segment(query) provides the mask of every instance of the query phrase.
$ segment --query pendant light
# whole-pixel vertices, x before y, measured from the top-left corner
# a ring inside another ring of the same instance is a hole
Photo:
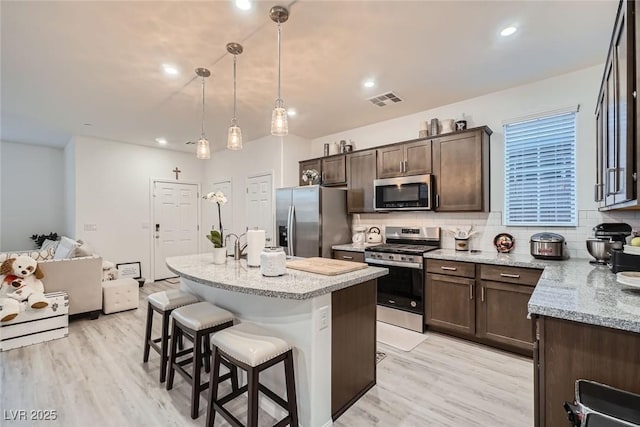
[[[281,24],[287,21],[289,17],[289,12],[285,7],[279,6],[275,6],[271,8],[269,15],[272,20],[277,23],[277,34],[278,56],[278,75],[277,98],[275,102],[275,107],[272,113],[271,130],[271,134],[275,136],[286,136],[288,133],[287,111],[284,107],[284,103],[281,97]]]
[[[228,132],[227,148],[231,150],[242,150],[242,134],[241,129],[238,125],[238,122],[236,114],[237,105],[236,92],[236,71],[237,55],[240,55],[243,51],[242,45],[235,43],[228,43],[226,47],[228,52],[233,55],[233,117]]]
[[[202,113],[201,132],[201,136],[197,143],[196,147],[196,151],[197,159],[210,159],[210,149],[209,142],[206,138],[204,130],[205,110],[205,78],[209,77],[211,74],[209,70],[205,68],[197,68],[195,71],[198,76],[202,78]]]

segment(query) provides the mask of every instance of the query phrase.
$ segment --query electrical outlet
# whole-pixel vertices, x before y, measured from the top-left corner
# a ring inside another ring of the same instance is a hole
[[[84,224],[84,228],[83,226],[84,231],[88,232],[91,231],[97,231],[97,224]]]
[[[320,308],[318,313],[319,315],[319,325],[318,330],[322,330],[328,328],[329,324],[329,306],[325,306]]]

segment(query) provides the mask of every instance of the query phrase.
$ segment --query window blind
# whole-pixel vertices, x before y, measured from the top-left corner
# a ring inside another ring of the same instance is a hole
[[[576,131],[576,112],[570,112],[506,124],[504,128],[505,142],[505,225],[560,226],[576,226],[576,172],[575,161]]]

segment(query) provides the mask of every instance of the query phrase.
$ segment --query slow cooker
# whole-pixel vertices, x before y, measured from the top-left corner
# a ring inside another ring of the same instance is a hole
[[[543,259],[559,260],[567,258],[566,251],[566,242],[563,236],[558,234],[545,232],[543,233],[538,233],[531,236],[530,241],[530,253],[534,258]]]

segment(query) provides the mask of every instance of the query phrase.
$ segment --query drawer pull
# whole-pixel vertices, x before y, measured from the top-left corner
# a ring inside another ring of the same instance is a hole
[[[441,266],[442,271],[443,270],[451,271],[455,271],[458,269],[455,267]]]
[[[352,260],[353,258],[353,256],[347,256],[343,255],[342,258],[346,260]]]
[[[518,274],[512,274],[504,273],[500,273],[500,276],[503,277],[519,279],[520,277],[520,275]]]

